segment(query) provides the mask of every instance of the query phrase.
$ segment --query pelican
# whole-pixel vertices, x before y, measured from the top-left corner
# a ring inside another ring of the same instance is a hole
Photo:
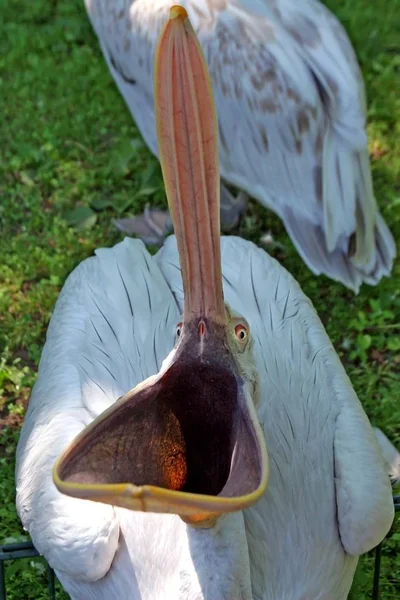
[[[394,240],[378,209],[373,190],[367,144],[365,96],[362,77],[354,51],[344,29],[326,7],[316,0],[185,0],[181,3],[186,9],[202,46],[211,75],[218,117],[221,178],[225,184],[221,189],[221,221],[226,230],[231,230],[246,207],[246,193],[280,216],[301,258],[316,276],[323,273],[357,292],[363,281],[373,286],[390,273],[395,253]],[[122,0],[115,2],[100,0],[85,0],[86,8],[111,73],[149,149],[158,157],[153,97],[152,66],[158,34],[171,4],[168,0]],[[125,232],[138,234],[145,242],[156,243],[163,239],[168,229],[166,216],[159,210],[147,211],[133,220],[120,219],[116,224]],[[225,185],[230,184],[242,190],[235,200]]]
[[[344,600],[348,595],[359,556],[379,543],[390,529],[394,514],[390,483],[374,431],[311,304],[287,270],[250,242],[234,237],[220,237],[217,123],[210,80],[202,51],[184,8],[174,5],[161,32],[155,59],[155,100],[160,157],[167,196],[176,231],[153,258],[140,240],[128,239],[82,262],[67,279],[55,308],[17,450],[17,509],[23,524],[73,600],[288,600]]]

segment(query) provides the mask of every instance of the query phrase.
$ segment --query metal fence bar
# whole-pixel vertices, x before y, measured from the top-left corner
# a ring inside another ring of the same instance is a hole
[[[6,600],[5,568],[4,564],[6,560],[13,560],[27,558],[36,558],[40,556],[39,552],[36,549],[31,542],[23,542],[21,543],[16,543],[0,546],[0,600]],[[47,565],[48,579],[48,588],[50,600],[56,600],[55,591],[55,579],[54,572],[49,565]]]
[[[0,564],[0,600],[6,600],[6,593],[5,580],[5,576],[4,561],[1,561]]]
[[[56,600],[55,591],[55,577],[54,570],[48,565],[47,564],[48,574],[48,587],[50,600]]]
[[[382,542],[376,547],[375,554],[374,574],[373,581],[373,585],[372,600],[379,600],[379,582],[380,574],[381,560]]]
[[[382,547],[383,541],[375,548],[375,561],[374,568],[373,587],[372,596],[371,600],[379,600],[379,596],[380,596],[379,592],[380,574],[381,565]],[[400,511],[400,495],[396,495],[393,497],[395,512]]]
[[[31,558],[40,556],[38,552],[31,542],[23,542],[21,543],[17,543],[9,544],[4,546],[0,546],[0,561],[10,560],[14,559],[23,558]]]

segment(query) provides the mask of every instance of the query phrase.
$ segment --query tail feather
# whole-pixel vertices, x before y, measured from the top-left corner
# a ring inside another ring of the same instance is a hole
[[[357,294],[362,283],[366,283],[370,285],[377,285],[382,278],[390,275],[395,253],[395,247],[393,239],[387,226],[380,214],[378,214],[375,230],[375,244],[373,260],[369,269],[359,268],[354,264],[351,258],[351,241],[346,235],[342,235],[338,240],[337,246],[333,252],[329,252],[326,243],[324,231],[322,227],[296,215],[292,210],[286,209],[283,218],[287,231],[300,255],[312,272],[317,275],[324,274],[336,281],[340,282]]]
[[[355,254],[353,258],[354,264],[363,269],[365,273],[371,272],[376,268],[377,258],[377,237],[376,228],[378,216],[386,228],[386,233],[387,239],[385,245],[387,249],[386,256],[381,258],[390,263],[389,272],[395,255],[395,244],[388,228],[379,214],[377,204],[374,196],[370,165],[367,149],[354,154],[354,170],[356,177],[356,203],[355,207],[356,221],[356,243]]]
[[[380,213],[378,212],[375,232],[376,250],[378,256],[376,258],[376,268],[377,272],[372,276],[376,279],[385,276],[389,276],[391,271],[396,254],[396,245],[393,237],[386,223]]]
[[[331,126],[327,125],[324,138],[322,174],[323,173],[322,205],[324,233],[328,252],[333,252],[338,246],[339,239],[345,236],[344,242],[356,231],[356,215],[355,211],[356,199],[356,183],[354,175],[353,152],[346,147],[345,143],[340,140]],[[373,214],[375,215],[376,207]]]
[[[400,454],[397,450],[381,430],[377,428],[374,428],[377,439],[379,445],[384,459],[388,467],[388,472],[391,478],[394,483],[400,483]]]
[[[364,150],[351,150],[336,132],[328,126],[324,139],[323,162],[323,182],[321,218],[317,223],[300,216],[287,207],[284,213],[283,218],[289,234],[303,259],[312,271],[317,275],[322,273],[342,283],[357,293],[362,282],[375,286],[382,277],[390,275],[396,253],[396,247],[392,234],[379,212],[373,191],[368,152]]]
[[[360,286],[365,278],[362,272],[356,269],[349,258],[346,251],[341,251],[340,246],[332,252],[328,252],[324,231],[321,225],[312,223],[306,219],[301,218],[290,209],[286,209],[283,218],[287,231],[300,255],[312,272],[316,275],[324,274],[334,280],[342,283],[356,293],[358,293]],[[339,240],[339,244],[342,246],[346,240],[346,236],[342,236]],[[372,278],[367,282],[373,284]]]

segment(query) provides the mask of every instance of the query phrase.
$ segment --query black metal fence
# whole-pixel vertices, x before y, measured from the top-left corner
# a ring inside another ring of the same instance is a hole
[[[39,557],[40,556],[38,552],[31,542],[25,542],[21,543],[16,543],[0,546],[0,600],[6,600],[5,561]],[[53,569],[47,564],[48,578],[48,584],[49,600],[56,600],[55,589],[55,575]]]
[[[31,542],[18,543],[0,546],[0,600],[6,600],[5,561],[29,558],[39,557],[39,554]],[[375,560],[373,582],[372,600],[379,600],[379,584],[381,560],[382,543],[375,548]],[[49,565],[47,565],[48,575],[48,584],[49,600],[56,600],[55,589],[55,577],[54,572]],[[400,494],[394,497],[394,504],[396,512],[400,510]]]

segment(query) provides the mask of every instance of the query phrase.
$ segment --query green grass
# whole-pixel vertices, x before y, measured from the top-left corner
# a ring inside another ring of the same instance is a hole
[[[0,443],[0,542],[26,539],[14,508],[13,459],[19,430],[55,300],[68,273],[98,246],[111,246],[122,238],[112,225],[112,218],[123,213],[140,210],[148,200],[162,206],[164,197],[159,166],[146,149],[110,77],[80,0],[22,2],[15,0],[0,0],[0,107],[1,117],[0,214],[0,426],[2,433]],[[373,289],[364,286],[357,297],[328,279],[314,277],[299,259],[277,217],[253,204],[238,233],[257,242],[262,232],[271,230],[279,245],[269,250],[289,269],[312,299],[373,423],[382,428],[400,447],[400,353],[399,330],[391,327],[400,323],[400,266],[397,261],[392,277]],[[399,73],[400,0],[328,0],[328,4],[346,26],[360,58],[368,91],[370,147],[376,194],[385,218],[398,240],[400,232],[400,102],[396,85]],[[46,598],[46,589],[41,560],[13,562],[7,569],[8,599],[15,600]],[[393,600],[398,597],[400,576],[400,529],[398,521],[385,544],[382,565],[382,600]],[[368,599],[372,580],[372,556],[362,558],[352,598],[358,600]],[[78,231],[67,224],[81,220],[86,219]]]

